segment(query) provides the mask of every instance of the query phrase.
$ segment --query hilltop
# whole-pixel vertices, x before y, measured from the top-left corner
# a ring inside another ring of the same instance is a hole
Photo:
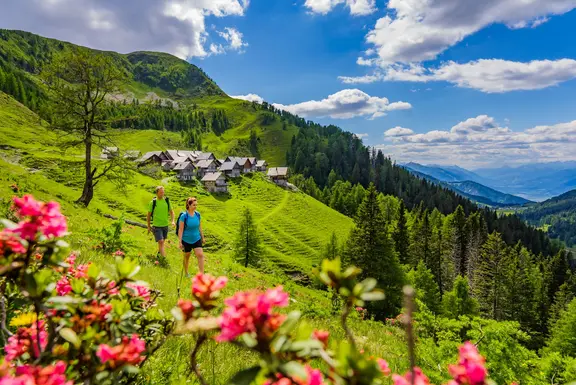
[[[286,164],[286,152],[289,148],[293,136],[297,134],[299,128],[289,123],[284,123],[268,114],[253,103],[230,98],[198,67],[167,53],[149,52],[136,52],[127,54],[105,51],[99,51],[21,31],[0,30],[0,89],[8,93],[33,110],[41,113],[46,95],[39,79],[41,69],[63,50],[82,49],[100,53],[110,57],[117,67],[127,72],[131,79],[120,95],[114,95],[114,99],[122,102],[137,99],[142,103],[153,104],[157,101],[171,105],[178,109],[204,113],[207,120],[201,130],[204,148],[208,148],[218,156],[229,155],[250,155],[250,136],[252,132],[257,139],[259,156],[268,160],[272,166],[281,166]],[[224,132],[216,132],[212,129],[211,118],[216,113],[224,114],[228,122]]]

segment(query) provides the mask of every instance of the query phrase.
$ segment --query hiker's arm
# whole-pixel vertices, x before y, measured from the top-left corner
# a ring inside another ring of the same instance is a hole
[[[151,232],[151,227],[150,222],[151,218],[151,214],[149,211],[147,214],[147,224],[148,232]]]
[[[171,222],[173,227],[175,226],[174,212],[171,208],[170,213]]]
[[[181,250],[183,248],[182,241],[184,227],[184,223],[183,221],[179,221],[178,224],[178,229],[179,246]]]

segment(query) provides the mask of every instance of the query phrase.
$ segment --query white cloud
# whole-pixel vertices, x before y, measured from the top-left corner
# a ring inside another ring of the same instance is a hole
[[[536,162],[576,160],[576,121],[551,125],[538,126],[517,132],[501,126],[493,118],[486,115],[482,115],[460,122],[447,131],[435,130],[418,134],[409,129],[399,127],[386,131],[385,138],[388,143],[377,146],[388,154],[401,161],[412,161],[429,163],[452,164],[456,163],[468,167]]]
[[[383,98],[371,96],[358,89],[345,89],[331,95],[324,99],[319,101],[313,100],[291,105],[274,104],[275,107],[303,117],[329,117],[337,119],[346,119],[363,116],[368,117],[372,119],[383,116],[389,111],[407,109],[412,107],[409,103],[403,102],[398,102],[390,103],[388,99],[384,97]]]
[[[264,100],[262,97],[256,94],[251,93],[249,94],[244,95],[230,96],[232,98],[244,100],[252,102],[262,103]]]
[[[354,133],[356,134],[352,134],[356,137],[360,139],[362,139],[367,137],[370,135],[367,133]]]
[[[147,0],[19,0],[5,3],[0,14],[0,24],[2,28],[26,30],[46,36],[64,40],[98,49],[118,51],[124,53],[143,50],[169,52],[181,58],[204,57],[210,54],[222,53],[218,45],[212,43],[206,28],[206,18],[213,17],[242,16],[249,5],[248,0],[169,0],[165,1]],[[229,43],[238,44],[237,39]]]
[[[326,14],[334,9],[337,5],[344,4],[349,8],[352,15],[359,16],[366,15],[374,13],[377,9],[375,4],[375,0],[306,0],[304,5],[314,13]]]
[[[576,8],[576,0],[410,0],[389,0],[387,6],[388,10],[387,15],[378,20],[373,30],[369,32],[366,38],[367,42],[373,45],[378,55],[380,65],[420,62],[434,59],[446,49],[458,43],[468,36],[492,24],[504,24],[511,28],[536,27],[546,21],[549,16],[563,14]],[[333,7],[323,7],[325,13]],[[324,4],[333,3],[329,1],[317,1]]]
[[[576,78],[576,60],[570,59],[532,61],[523,63],[496,59],[484,59],[462,64],[451,61],[443,64],[437,68],[427,69],[420,65],[412,64],[408,66],[400,65],[392,65],[385,69],[385,74],[378,72],[372,75],[367,75],[360,77],[338,77],[341,81],[347,84],[376,82],[381,80],[415,82],[445,81],[462,88],[469,88],[488,93],[500,93],[521,90],[532,90],[546,88]]]
[[[229,44],[229,48],[238,51],[245,47],[249,45],[243,41],[243,34],[234,28],[226,27],[224,32],[218,32],[218,34],[226,40]]]
[[[408,128],[404,128],[399,126],[397,126],[386,131],[384,134],[387,137],[400,137],[404,136],[413,135],[414,131]]]

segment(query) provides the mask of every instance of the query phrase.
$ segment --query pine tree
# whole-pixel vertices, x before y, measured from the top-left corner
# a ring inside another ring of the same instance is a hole
[[[498,232],[491,233],[483,246],[477,268],[474,273],[475,289],[474,293],[479,302],[481,312],[487,317],[498,320],[504,319],[504,313],[507,298],[506,275],[507,264],[510,263],[509,252],[505,243]]]
[[[331,236],[330,240],[326,245],[323,252],[322,257],[324,259],[334,260],[335,259],[339,257],[340,257],[340,248],[339,246],[337,237],[335,232],[333,232]]]
[[[365,197],[359,208],[355,221],[355,226],[351,233],[348,243],[347,251],[352,263],[362,269],[362,277],[372,277],[377,279],[381,288],[385,290],[386,300],[371,307],[378,318],[382,318],[387,315],[396,315],[401,306],[402,294],[402,288],[404,281],[403,272],[394,249],[393,243],[387,231],[387,227],[378,203],[378,195],[374,185],[370,184]]]
[[[405,264],[408,262],[409,251],[410,241],[408,230],[405,206],[403,200],[400,200],[400,206],[398,209],[398,219],[396,225],[393,235],[393,239],[395,244],[395,249],[398,254],[400,261]]]
[[[258,145],[259,139],[255,130],[253,128],[250,132],[250,152],[252,156],[257,157],[259,156],[259,152]]]
[[[467,276],[467,262],[466,258],[467,254],[466,249],[468,242],[468,238],[466,222],[466,216],[462,207],[463,206],[458,206],[455,212],[452,214],[450,223],[451,227],[451,237],[450,241],[453,247],[452,254],[452,259],[453,259],[455,268],[459,275],[463,276]]]
[[[243,213],[242,219],[235,245],[235,252],[236,260],[241,263],[246,267],[250,265],[254,266],[258,266],[261,252],[260,240],[256,225],[251,212],[247,207]]]
[[[560,353],[567,356],[576,356],[576,339],[573,337],[576,336],[576,299],[573,299],[564,311],[562,311],[558,320],[555,324],[551,331],[551,337],[547,343],[549,351]]]
[[[475,299],[471,297],[468,283],[466,278],[458,276],[455,281],[453,290],[445,293],[442,299],[442,308],[444,316],[455,319],[461,316],[478,316],[478,303]]]
[[[423,302],[430,311],[435,314],[439,314],[441,310],[442,300],[438,286],[433,275],[429,269],[427,269],[423,261],[420,261],[416,269],[412,271],[413,283],[416,293],[416,298]]]

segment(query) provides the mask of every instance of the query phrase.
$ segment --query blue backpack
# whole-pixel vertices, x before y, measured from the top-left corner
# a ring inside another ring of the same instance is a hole
[[[179,232],[179,225],[180,219],[182,216],[186,216],[185,217],[183,221],[184,225],[183,233],[186,229],[188,217],[188,212],[186,211],[180,213],[177,220],[177,225],[175,229],[175,233],[178,238]],[[195,215],[197,215],[199,219],[201,218],[199,213],[195,211]]]

